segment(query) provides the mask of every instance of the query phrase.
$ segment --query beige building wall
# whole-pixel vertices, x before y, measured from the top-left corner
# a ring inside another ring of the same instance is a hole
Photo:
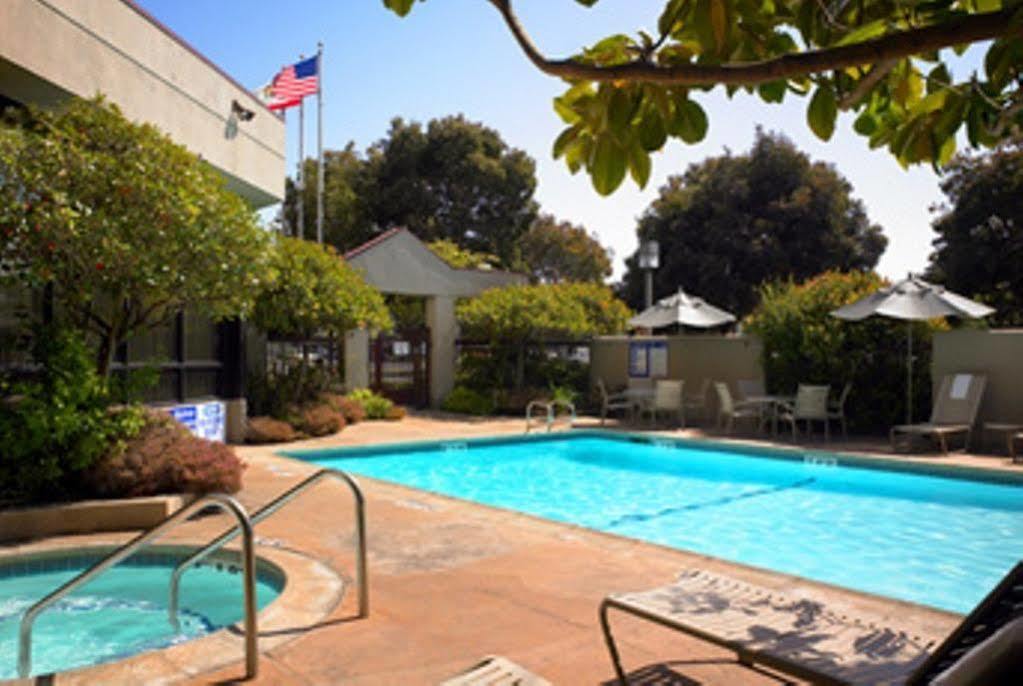
[[[959,330],[936,333],[933,339],[933,351],[931,369],[934,394],[944,375],[960,372],[974,372],[986,374],[987,382],[977,421],[1023,423],[1023,329],[994,329],[990,330]]]
[[[285,170],[285,124],[250,93],[133,3],[126,0],[0,0],[0,94],[26,104],[54,105],[70,96],[90,97],[102,92],[132,120],[149,122],[217,168],[227,180],[229,188],[258,208],[278,201],[283,197]],[[252,121],[230,123],[233,100],[256,114]],[[278,65],[267,57],[268,78]]]
[[[630,341],[666,341],[668,345],[668,378],[684,380],[686,395],[696,395],[705,380],[727,382],[733,393],[737,393],[737,381],[741,379],[758,379],[763,381],[764,376],[761,361],[762,346],[759,339],[753,336],[680,335],[676,336],[620,336],[598,337],[591,343],[591,383],[595,384],[598,379],[602,379],[610,391],[628,384],[628,354]],[[711,416],[716,415],[717,403],[715,392],[710,387],[707,397]]]

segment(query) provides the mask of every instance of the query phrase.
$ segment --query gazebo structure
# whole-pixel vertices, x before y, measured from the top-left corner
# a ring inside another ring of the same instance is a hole
[[[357,330],[347,332],[345,342],[345,377],[348,388],[371,387],[406,403],[438,406],[454,386],[458,331],[455,310],[456,299],[475,296],[488,289],[527,282],[526,275],[498,270],[457,269],[450,266],[407,229],[395,228],[346,253],[345,259],[352,267],[361,272],[366,281],[383,293],[422,297],[425,301],[426,330],[372,338],[369,331]]]

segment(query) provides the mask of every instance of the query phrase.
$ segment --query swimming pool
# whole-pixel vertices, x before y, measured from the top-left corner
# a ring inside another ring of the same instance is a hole
[[[180,593],[180,632],[174,632],[169,625],[167,605],[170,574],[183,555],[143,551],[117,565],[40,614],[34,624],[32,650],[32,675],[37,675],[116,660],[141,652],[161,648],[197,638],[242,619],[242,586],[239,573],[233,566],[213,563],[196,566],[183,575]],[[34,557],[0,562],[0,679],[17,677],[18,628],[23,613],[34,603],[102,558],[100,550],[56,556]],[[284,578],[261,565],[257,575],[257,598],[260,609],[278,596],[284,585]]]
[[[642,438],[630,435],[578,431],[553,437],[494,439],[293,452],[288,455],[361,475],[782,572],[958,612],[969,611],[1023,554],[1023,485],[869,468],[847,464],[846,459],[816,452],[806,460],[798,454],[709,443]]]

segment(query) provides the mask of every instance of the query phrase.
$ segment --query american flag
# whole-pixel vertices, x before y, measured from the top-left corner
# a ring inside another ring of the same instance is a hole
[[[318,57],[311,57],[295,64],[284,67],[274,78],[269,87],[264,89],[265,100],[268,108],[272,110],[285,109],[299,104],[304,96],[317,93],[319,88]]]

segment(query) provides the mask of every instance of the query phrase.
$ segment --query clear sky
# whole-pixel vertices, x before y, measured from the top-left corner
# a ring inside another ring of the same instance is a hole
[[[236,0],[217,2],[141,0],[143,6],[245,86],[255,89],[268,81],[282,66],[315,53],[317,41],[324,42],[324,146],[342,147],[351,140],[361,149],[383,137],[393,116],[422,121],[458,112],[496,129],[510,145],[526,150],[537,162],[537,198],[543,211],[588,227],[615,253],[615,277],[621,276],[622,260],[636,248],[635,223],[668,175],[682,171],[687,165],[728,148],[739,153],[751,145],[756,124],[785,133],[814,158],[830,162],[853,183],[854,195],[864,201],[871,221],[881,224],[890,243],[878,267],[883,274],[896,278],[924,267],[931,249],[930,207],[942,199],[937,176],[928,166],[903,170],[885,150],[869,150],[864,139],[851,132],[851,116],[842,114],[832,141],[823,144],[805,126],[805,99],[792,99],[779,106],[742,94],[729,101],[721,90],[697,95],[710,116],[710,130],[704,142],[692,147],[674,141],[653,158],[653,172],[646,188],[640,191],[629,178],[610,198],[597,195],[583,171],[573,177],[562,162],[551,159],[551,144],[563,126],[551,107],[551,99],[564,90],[562,82],[539,73],[520,52],[494,9],[484,0],[428,0],[403,20],[383,8],[381,0],[286,0]],[[665,0],[603,0],[589,10],[571,0],[521,0],[516,4],[519,17],[546,55],[566,55],[609,34],[653,27]],[[297,158],[297,110],[288,110],[288,169],[293,172]],[[307,100],[306,153],[315,154],[314,99]]]

